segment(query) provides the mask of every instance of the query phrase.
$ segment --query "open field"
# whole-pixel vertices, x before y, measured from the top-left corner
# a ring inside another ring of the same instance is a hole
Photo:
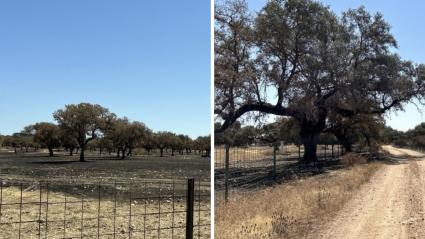
[[[112,156],[99,156],[95,154],[87,154],[87,162],[78,162],[78,155],[73,157],[62,155],[47,157],[45,153],[33,152],[16,154],[3,149],[0,153],[0,176],[2,180],[0,184],[0,238],[18,238],[19,234],[24,238],[58,238],[99,238],[141,238],[185,238],[187,191],[187,178],[195,177],[194,214],[194,238],[210,238],[210,159],[197,154],[160,157],[156,156],[137,156],[125,160],[117,159]]]
[[[196,154],[190,155],[177,155],[173,157],[145,156],[137,156],[132,159],[121,160],[114,157],[87,155],[88,162],[78,162],[78,156],[63,156],[47,157],[47,155],[42,153],[19,153],[16,155],[9,152],[0,152],[0,177],[5,179],[52,180],[60,180],[90,182],[93,180],[96,182],[110,182],[110,180],[126,181],[132,179],[144,179],[148,178],[163,179],[181,179],[191,177],[200,178],[204,181],[209,181],[210,173],[210,159]]]

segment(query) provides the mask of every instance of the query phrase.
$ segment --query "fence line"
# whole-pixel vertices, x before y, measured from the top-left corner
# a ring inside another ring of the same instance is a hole
[[[108,183],[88,183],[80,185],[63,182],[59,183],[0,180],[0,237],[5,238],[99,238],[109,236],[108,238],[194,238],[210,238],[210,187],[209,183],[193,179],[185,180],[116,182]]]
[[[287,145],[282,146],[276,145],[265,145],[261,146],[237,147],[215,146],[215,182],[216,195],[220,195],[220,192],[224,194],[224,199],[227,200],[231,188],[238,189],[245,187],[250,187],[264,183],[270,183],[277,180],[278,171],[282,172],[285,168],[294,167],[294,162],[298,162],[302,159],[304,151],[303,146]],[[337,144],[330,144],[328,145],[317,145],[317,155],[319,165],[324,162],[334,163],[345,151],[341,145]],[[354,145],[353,151],[358,152],[362,151],[361,147]],[[301,170],[298,164],[297,169]]]

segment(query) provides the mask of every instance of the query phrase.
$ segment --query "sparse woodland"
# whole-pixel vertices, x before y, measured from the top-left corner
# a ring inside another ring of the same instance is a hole
[[[76,104],[67,105],[53,113],[53,117],[57,123],[41,122],[26,126],[22,131],[9,136],[0,136],[0,142],[2,147],[12,147],[16,153],[22,151],[37,150],[43,148],[48,150],[50,156],[54,156],[54,149],[63,149],[69,152],[70,157],[75,153],[79,153],[79,161],[85,161],[85,154],[87,150],[99,152],[99,154],[106,154],[110,155],[115,152],[117,158],[123,159],[131,157],[134,153],[135,149],[144,149],[148,155],[155,150],[159,151],[161,157],[164,156],[164,151],[170,152],[170,156],[197,153],[210,157],[210,136],[201,136],[194,140],[188,136],[167,131],[154,132],[143,123],[138,121],[130,121],[127,117],[120,118],[105,108],[96,104],[84,103]]]

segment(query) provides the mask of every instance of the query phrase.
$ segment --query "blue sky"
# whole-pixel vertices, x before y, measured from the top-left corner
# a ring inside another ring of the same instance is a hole
[[[126,116],[133,120],[143,121],[154,130],[168,130],[189,135],[193,137],[210,134],[210,2],[202,0],[168,1],[163,0],[151,1],[74,0],[70,1],[44,0],[29,1],[1,0],[0,8],[0,134],[10,134],[20,130],[26,125],[40,121],[52,121],[52,113],[66,104],[83,102],[98,103],[108,108],[119,116]]]
[[[425,63],[425,31],[423,25],[425,21],[425,1],[415,0],[408,1],[388,0],[384,1],[368,0],[321,0],[321,2],[328,6],[338,14],[350,8],[355,8],[364,5],[369,12],[381,12],[384,16],[385,20],[392,26],[392,32],[399,44],[399,48],[396,52],[405,60],[411,60],[417,63]],[[425,121],[425,111],[422,113],[412,104],[408,104],[405,108],[405,112],[390,113],[387,117],[387,124],[392,127],[401,130],[411,129],[418,124]],[[258,11],[265,4],[266,0],[248,0],[249,8]],[[425,110],[425,107],[419,106],[420,109]]]

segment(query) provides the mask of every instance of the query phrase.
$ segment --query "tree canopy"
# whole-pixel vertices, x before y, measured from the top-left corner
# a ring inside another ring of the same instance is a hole
[[[171,156],[175,156],[175,152],[190,154],[193,150],[206,151],[209,157],[209,149],[205,144],[206,140],[202,137],[195,140],[186,135],[165,131],[154,132],[142,122],[138,121],[132,121],[125,117],[119,118],[101,105],[85,103],[66,105],[63,109],[56,110],[53,115],[57,123],[40,122],[25,127],[22,131],[11,136],[0,136],[0,140],[1,146],[13,147],[17,154],[17,148],[25,149],[27,152],[29,147],[33,147],[35,151],[40,147],[48,149],[50,157],[52,156],[55,148],[61,148],[69,151],[69,155],[72,156],[75,149],[80,152],[80,161],[84,161],[85,150],[89,150],[98,149],[100,155],[105,149],[110,155],[114,150],[119,158],[124,159],[132,156],[135,149],[139,150],[143,147],[150,154],[152,150],[159,149],[163,157],[163,150],[171,150]]]
[[[250,13],[246,2],[241,0],[235,0],[216,6],[215,21],[215,113],[221,125],[217,132],[223,131],[240,118],[253,116],[256,112],[262,114],[269,114],[293,118],[300,127],[300,137],[305,148],[303,159],[307,162],[316,160],[316,147],[320,134],[329,129],[329,116],[336,115],[340,118],[352,118],[358,115],[381,115],[390,110],[401,110],[404,104],[414,99],[422,100],[424,96],[425,66],[402,60],[393,50],[397,48],[396,40],[390,31],[390,26],[379,13],[371,14],[362,7],[346,10],[340,18],[327,7],[316,1],[310,0],[271,0],[256,14]]]

